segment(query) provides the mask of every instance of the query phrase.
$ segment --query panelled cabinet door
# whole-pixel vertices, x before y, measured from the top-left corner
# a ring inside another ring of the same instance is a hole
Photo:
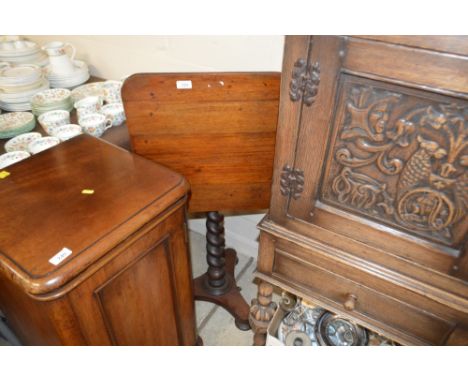
[[[457,288],[462,295],[467,293],[468,265],[466,258],[468,191],[468,39],[428,37],[422,41],[387,36],[386,41],[368,37],[319,36],[315,37],[288,37],[286,41],[277,142],[281,143],[277,150],[273,188],[271,219],[307,236],[394,269],[405,269],[423,279],[443,277],[451,280],[450,286],[441,281],[444,288]]]

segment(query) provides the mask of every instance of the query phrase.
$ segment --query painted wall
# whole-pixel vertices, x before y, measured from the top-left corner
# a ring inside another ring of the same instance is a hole
[[[109,79],[119,79],[137,72],[163,72],[228,71],[281,71],[284,36],[69,36],[50,36],[38,35],[26,37],[41,44],[51,41],[61,41],[73,43],[77,51],[76,58],[86,61],[90,66],[92,74]]]
[[[50,41],[70,42],[76,49],[76,58],[86,61],[90,67],[91,74],[107,79],[120,79],[137,72],[251,71],[281,71],[284,40],[284,36],[44,36],[26,36],[42,45]],[[256,226],[263,214],[226,217],[225,222],[226,244],[237,249],[241,253],[256,257],[258,249],[257,237],[258,233]],[[190,219],[188,228],[203,235],[206,231],[204,219]]]

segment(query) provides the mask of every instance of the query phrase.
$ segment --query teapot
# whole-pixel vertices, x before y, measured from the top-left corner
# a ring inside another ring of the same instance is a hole
[[[50,69],[50,73],[63,76],[71,75],[75,71],[74,60],[76,51],[74,46],[69,43],[65,43],[57,41],[53,41],[46,44],[41,48],[49,55]],[[72,51],[70,56],[67,55],[66,50],[67,47],[70,47]]]

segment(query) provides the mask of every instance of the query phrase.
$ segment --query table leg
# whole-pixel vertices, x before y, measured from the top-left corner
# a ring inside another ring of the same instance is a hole
[[[208,212],[206,225],[207,229],[207,256],[208,268],[207,272],[194,280],[194,292],[195,300],[199,300],[211,302],[221,306],[229,312],[235,319],[236,326],[241,330],[249,330],[249,306],[240,293],[240,288],[236,285],[235,274],[235,266],[237,262],[237,256],[236,251],[230,248],[225,249],[224,228],[224,216],[218,212]]]

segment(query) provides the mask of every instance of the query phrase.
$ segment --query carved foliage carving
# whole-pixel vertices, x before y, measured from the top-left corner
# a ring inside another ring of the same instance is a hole
[[[290,84],[290,97],[292,101],[297,101],[301,99],[308,106],[313,104],[317,95],[320,81],[320,66],[318,62],[308,65],[305,59],[300,58],[295,62],[292,74],[292,78]]]
[[[288,165],[285,165],[282,171],[280,181],[280,191],[283,196],[291,196],[295,199],[299,198],[303,190],[304,182],[304,173],[302,170],[293,168]]]
[[[344,114],[333,151],[333,164],[328,176],[327,187],[324,197],[371,216],[403,227],[446,243],[453,243],[453,227],[464,217],[468,209],[468,138],[468,107],[452,103],[440,103],[390,91],[370,85],[349,84],[343,104]]]

